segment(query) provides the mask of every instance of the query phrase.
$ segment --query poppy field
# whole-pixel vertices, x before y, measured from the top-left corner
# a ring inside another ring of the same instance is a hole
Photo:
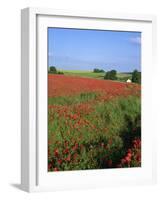
[[[91,78],[50,74],[48,74],[48,171],[51,172],[55,171],[76,170],[97,169],[114,168],[137,167],[141,167],[141,87],[139,84],[118,82],[109,80],[102,80]]]

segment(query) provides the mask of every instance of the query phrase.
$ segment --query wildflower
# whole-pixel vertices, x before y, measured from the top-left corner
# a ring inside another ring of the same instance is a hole
[[[126,155],[130,158],[133,156],[131,155],[133,154],[129,153]]]
[[[126,162],[127,161],[123,158],[122,160],[121,158],[121,164],[125,164]]]
[[[69,149],[67,147],[63,152],[64,154],[68,154],[69,153]]]
[[[54,154],[55,157],[58,157],[59,156],[59,152],[58,149],[55,149]]]
[[[50,162],[48,165],[48,169],[49,171],[52,167],[52,164]]]
[[[74,151],[78,149],[78,144],[77,143],[73,146],[72,150]]]
[[[73,156],[74,161],[77,157],[78,155],[76,152]]]
[[[62,159],[60,159],[57,161],[60,166],[62,163]]]
[[[129,148],[127,152],[129,153],[132,153],[132,150],[130,149]]]
[[[131,158],[127,156],[126,155],[125,159],[128,164],[131,160]]]
[[[71,160],[71,156],[69,154],[68,157],[67,156],[66,161],[70,162],[69,161]]]
[[[54,171],[59,171],[57,167],[56,168],[55,166]]]

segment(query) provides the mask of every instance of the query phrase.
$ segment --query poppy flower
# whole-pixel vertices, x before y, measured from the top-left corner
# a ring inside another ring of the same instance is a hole
[[[67,147],[63,152],[64,154],[68,154],[69,153],[69,149]]]
[[[121,158],[121,164],[125,164],[126,162],[127,161],[123,158],[122,160]]]
[[[71,160],[71,156],[69,154],[68,157],[67,156],[66,161],[70,162],[69,161]]]
[[[52,164],[50,162],[48,165],[48,169],[49,171],[52,167]]]
[[[130,158],[133,156],[131,155],[133,154],[129,153],[126,155]]]
[[[60,159],[57,161],[60,166],[62,163],[62,159]]]
[[[125,158],[126,162],[128,162],[128,164],[131,160],[131,158],[127,156]]]
[[[54,151],[54,156],[57,157],[59,156],[59,151],[60,150],[56,149]]]
[[[59,171],[57,167],[56,168],[55,166],[54,171]]]

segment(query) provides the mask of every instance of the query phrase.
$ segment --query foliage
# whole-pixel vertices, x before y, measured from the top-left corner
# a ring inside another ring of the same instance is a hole
[[[57,74],[61,75],[65,74],[61,71],[58,71],[55,66],[51,66],[49,70],[49,73],[53,74]]]
[[[125,72],[123,73],[117,73],[117,80],[122,82],[126,82],[129,78],[131,81],[132,77],[132,73],[128,73],[127,71],[127,73]]]
[[[106,73],[104,77],[104,79],[113,80],[117,80],[117,71],[116,70],[112,70],[107,72]]]
[[[102,69],[94,68],[93,71],[95,73],[103,73],[106,72]]]
[[[50,73],[56,74],[57,72],[57,70],[55,66],[50,66]]]
[[[64,73],[62,71],[58,71],[57,74],[59,74],[63,75]]]
[[[134,70],[132,74],[132,82],[137,83],[139,83],[140,85],[141,81],[141,72],[139,72],[136,70]]]

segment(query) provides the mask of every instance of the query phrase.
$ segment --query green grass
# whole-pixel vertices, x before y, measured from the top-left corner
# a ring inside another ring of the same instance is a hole
[[[132,127],[136,126],[136,120],[141,118],[140,117],[141,107],[140,97],[134,96],[130,96],[126,98],[124,97],[119,97],[109,102],[103,103],[98,104],[95,109],[97,110],[95,112],[100,115],[102,126],[108,126],[109,132],[110,134],[115,135],[120,135],[120,133],[124,131],[128,131],[129,125],[134,126]]]
[[[122,97],[118,97],[112,100],[104,102],[98,101],[94,102],[94,104],[90,104],[92,108],[92,111],[86,112],[89,108],[79,107],[77,109],[77,105],[82,105],[86,102],[97,99],[97,94],[93,93],[89,93],[85,94],[84,93],[76,96],[52,98],[49,99],[49,104],[64,106],[66,106],[67,110],[57,112],[49,109],[49,121],[52,120],[48,125],[49,135],[49,139],[51,143],[50,148],[51,153],[57,148],[61,153],[66,148],[70,150],[69,154],[74,160],[74,154],[77,154],[77,160],[72,162],[65,161],[60,165],[57,162],[55,158],[49,157],[49,163],[57,163],[55,166],[62,170],[97,169],[107,167],[104,158],[108,159],[113,161],[113,166],[119,163],[120,159],[124,156],[127,150],[131,145],[131,141],[136,137],[141,137],[141,104],[140,97],[136,96]],[[66,154],[62,153],[60,156],[64,159],[68,158]],[[75,144],[78,144],[78,150],[72,150]],[[101,146],[101,144],[105,144],[107,148]],[[71,118],[76,114],[77,118]],[[138,131],[133,132],[134,128]],[[84,123],[84,122],[88,121],[88,124]]]
[[[99,93],[92,92],[88,92],[86,93],[81,93],[77,95],[73,96],[67,96],[53,97],[49,97],[48,100],[48,104],[51,105],[69,105],[69,106],[73,104],[77,104],[90,101],[98,98],[96,97],[99,97]]]
[[[106,126],[109,130],[108,133],[115,134],[119,135],[120,132],[127,129],[129,123],[133,125],[134,127],[136,122],[135,120],[140,117],[141,107],[140,97],[136,96],[130,96],[128,97],[118,97],[112,100],[105,102],[101,102],[97,101],[94,105],[92,105],[94,109],[94,112],[92,112],[88,115],[84,114],[83,118],[87,119],[92,122],[91,123],[100,128],[100,127],[105,128]],[[86,102],[86,103],[93,100],[96,100],[99,95],[98,93],[94,93],[90,92],[92,93],[82,93],[78,95],[74,96],[69,96],[59,97],[49,98],[48,103],[50,105],[59,105],[64,106],[62,105],[69,106],[72,110],[72,106],[74,106],[78,104],[82,104]],[[72,113],[76,112],[73,109]]]
[[[118,82],[119,81],[121,81],[126,82],[129,78],[131,81],[132,77],[132,73],[117,73]]]
[[[88,77],[91,78],[103,79],[105,74],[106,73],[95,73],[92,71],[87,71],[83,70],[85,71],[81,70],[58,70],[64,73],[65,75],[74,76]]]

